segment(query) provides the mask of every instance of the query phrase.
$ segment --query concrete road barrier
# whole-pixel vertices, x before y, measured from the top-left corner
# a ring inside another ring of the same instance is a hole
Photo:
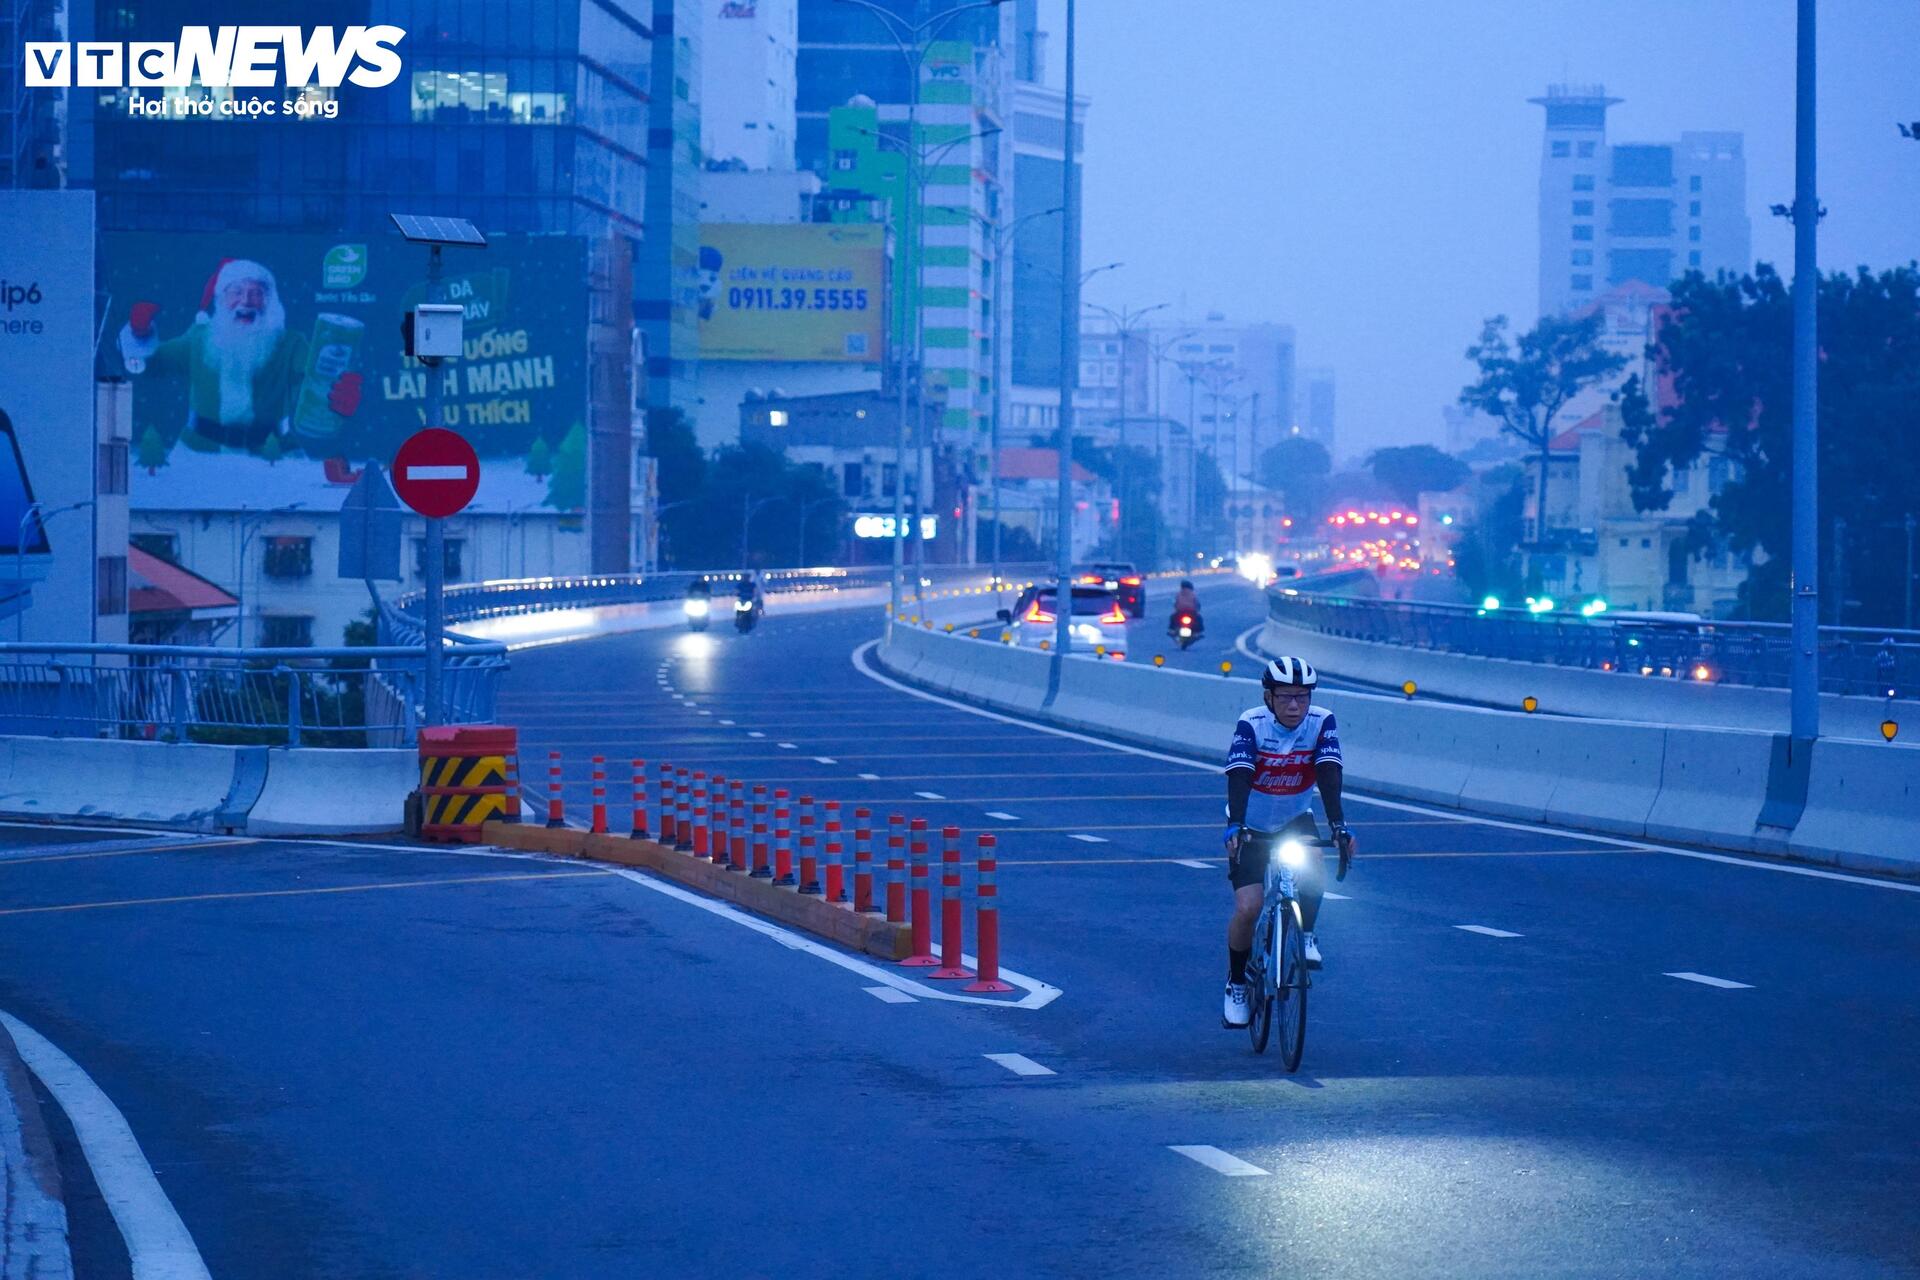
[[[1792,854],[1813,861],[1874,870],[1911,873],[1920,870],[1920,748],[1821,739],[1815,744],[1810,769],[1806,808],[1787,845]]]
[[[50,818],[87,818],[196,830],[233,830],[243,823],[264,778],[264,749],[195,744],[172,744],[117,740],[12,736],[0,738],[0,814]]]
[[[337,835],[393,832],[402,830],[406,795],[419,784],[419,758],[411,749],[273,749],[268,752],[265,785],[246,818],[245,831],[251,835]]]
[[[1724,848],[1754,850],[1755,829],[1767,786],[1773,735],[1673,726],[1666,731],[1659,791],[1645,821],[1647,838],[1707,843]]]

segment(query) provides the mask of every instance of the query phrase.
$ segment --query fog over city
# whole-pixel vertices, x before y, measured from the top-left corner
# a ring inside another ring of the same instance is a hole
[[[1551,0],[1445,4],[1406,0],[1327,4],[1210,0],[1169,8],[1139,0],[1090,0],[1079,5],[1078,89],[1089,97],[1084,263],[1127,263],[1088,284],[1088,298],[1110,305],[1171,302],[1171,314],[1293,324],[1302,366],[1328,365],[1338,374],[1340,458],[1388,445],[1441,441],[1441,412],[1471,375],[1462,354],[1486,317],[1504,312],[1523,328],[1537,316],[1538,204],[1543,116],[1534,99],[1551,84],[1600,85],[1621,101],[1606,117],[1609,142],[1665,142],[1698,130],[1744,133],[1753,259],[1791,271],[1791,227],[1766,209],[1793,199],[1794,7],[1783,0]],[[1920,115],[1915,58],[1920,9],[1908,0],[1852,0],[1821,6],[1819,112],[1822,270],[1897,267],[1920,254],[1920,149],[1895,127]],[[1041,0],[1052,84],[1061,83],[1064,0]]]

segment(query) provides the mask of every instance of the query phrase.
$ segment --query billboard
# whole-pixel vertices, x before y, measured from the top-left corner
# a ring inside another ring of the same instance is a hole
[[[877,363],[882,359],[885,288],[885,229],[879,225],[798,223],[794,224],[707,224],[700,231],[700,338],[702,360],[855,363]]]
[[[280,459],[389,460],[400,442],[424,425],[429,369],[401,354],[400,316],[426,297],[427,250],[390,235],[122,232],[102,236],[102,282],[108,298],[99,358],[102,374],[128,376],[133,388],[132,435],[140,466],[161,466],[174,448]],[[571,237],[497,236],[484,249],[446,249],[441,296],[465,307],[464,356],[432,372],[441,380],[446,421],[486,457],[524,457],[556,451],[586,418],[588,287],[584,241]]]
[[[98,502],[94,376],[94,195],[90,191],[6,190],[0,196],[0,354],[0,532],[0,617],[28,605],[23,618],[6,622],[5,639],[87,641],[95,639],[95,556],[126,553],[94,546],[95,510],[74,505]]]

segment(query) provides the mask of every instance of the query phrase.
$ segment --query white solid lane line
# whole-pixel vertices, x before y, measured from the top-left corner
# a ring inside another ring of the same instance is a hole
[[[1197,869],[1207,870],[1212,869],[1211,864],[1200,860],[1190,859],[1175,859],[1176,865]],[[1334,896],[1329,894],[1324,896]]]
[[[1268,1176],[1269,1171],[1233,1156],[1216,1147],[1208,1145],[1171,1145],[1168,1149],[1229,1177]]]
[[[987,1053],[985,1057],[1017,1075],[1030,1077],[1051,1076],[1058,1073],[1018,1053]]]
[[[1017,815],[1012,814],[1001,811],[987,811],[985,816],[998,821],[1020,821]]]
[[[1479,925],[1455,925],[1456,929],[1495,938],[1515,938],[1523,936],[1522,934]]]
[[[863,989],[868,993],[884,1003],[897,1004],[918,1002],[915,996],[888,986],[872,986]]]
[[[1693,972],[1671,972],[1663,975],[1674,978],[1720,989],[1752,989],[1751,985]]]
[[[915,791],[915,796],[919,798],[938,801],[946,798],[943,794],[930,791]]]
[[[1078,841],[1088,843],[1108,843],[1109,841],[1105,838],[1083,833],[1073,833],[1068,838]]]
[[[1349,794],[1357,803],[1454,822],[1558,837],[1630,851],[1663,853],[1679,857],[1920,895],[1920,883],[1879,879],[1867,876],[1701,851],[1652,841],[1609,836],[1570,828],[1560,828],[1440,809],[1430,805],[1375,796],[1350,787]],[[865,677],[903,694],[989,720],[1199,772],[1218,774],[1219,765],[1143,747],[1137,747],[984,709],[902,683],[868,666],[867,658],[880,642],[868,641],[850,653],[851,664]]]
[[[125,1242],[133,1275],[139,1280],[208,1280],[209,1273],[191,1237],[144,1156],[123,1114],[79,1065],[48,1040],[12,1016],[0,1012],[0,1021],[15,1040],[23,1060],[56,1100],[70,1122],[95,1181]]]

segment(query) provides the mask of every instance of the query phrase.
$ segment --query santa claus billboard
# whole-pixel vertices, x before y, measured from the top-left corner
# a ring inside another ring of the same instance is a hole
[[[425,251],[389,235],[167,234],[128,232],[103,236],[101,273],[110,298],[101,372],[128,376],[133,385],[133,435],[140,464],[161,467],[173,449],[249,454],[275,464],[283,459],[385,459],[424,423],[429,369],[401,354],[400,316],[425,297]],[[494,236],[485,250],[451,252],[443,279],[443,297],[466,308],[464,358],[439,367],[446,418],[484,457],[549,457],[585,419],[588,300],[584,242],[576,238]]]

